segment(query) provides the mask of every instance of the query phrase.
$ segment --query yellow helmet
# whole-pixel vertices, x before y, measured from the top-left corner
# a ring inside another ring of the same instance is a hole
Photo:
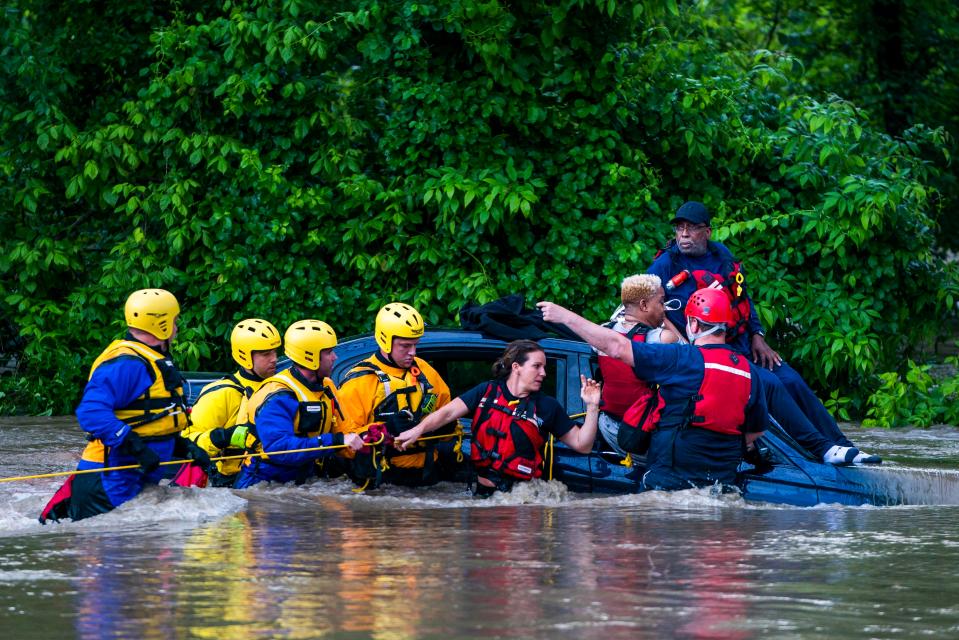
[[[377,343],[386,354],[391,353],[393,338],[414,339],[422,338],[424,331],[424,322],[420,314],[411,306],[401,303],[393,303],[385,305],[376,315],[374,335]]]
[[[128,298],[125,305],[125,314],[126,324],[130,327],[147,332],[161,340],[167,340],[173,335],[176,317],[180,314],[180,308],[176,297],[171,293],[163,289],[144,289],[133,292]]]
[[[243,320],[236,325],[231,334],[231,347],[233,359],[243,368],[253,370],[253,351],[266,351],[279,348],[282,343],[278,330],[269,321],[254,318]]]
[[[317,320],[309,319],[296,322],[289,327],[284,335],[285,353],[293,362],[315,372],[320,369],[320,355],[322,350],[337,346],[337,339],[334,331],[327,323]]]

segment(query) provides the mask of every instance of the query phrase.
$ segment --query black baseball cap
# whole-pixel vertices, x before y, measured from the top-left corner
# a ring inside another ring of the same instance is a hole
[[[687,221],[696,224],[710,224],[710,215],[708,210],[702,203],[694,201],[688,201],[679,208],[676,213],[670,224],[675,224],[681,221]]]

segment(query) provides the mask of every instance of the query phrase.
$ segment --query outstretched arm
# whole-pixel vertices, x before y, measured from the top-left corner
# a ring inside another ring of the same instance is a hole
[[[555,303],[545,301],[537,302],[537,306],[543,313],[544,320],[565,325],[581,337],[592,346],[602,352],[627,364],[632,367],[634,363],[631,341],[617,332],[597,325]]]
[[[403,452],[418,439],[425,434],[433,431],[448,423],[465,416],[469,412],[466,405],[461,399],[457,398],[427,416],[415,426],[403,432],[395,438],[393,447]]]

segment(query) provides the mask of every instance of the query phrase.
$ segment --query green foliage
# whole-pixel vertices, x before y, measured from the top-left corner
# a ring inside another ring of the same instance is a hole
[[[862,409],[870,378],[935,331],[954,302],[957,277],[934,253],[936,152],[944,148],[943,132],[917,125],[897,139],[878,131],[849,101],[811,98],[800,91],[803,67],[784,55],[720,47],[710,34],[710,16],[671,1],[555,0],[551,2],[229,0],[161,13],[138,3],[75,3],[68,21],[57,21],[56,4],[40,2],[5,13],[0,101],[0,215],[5,231],[0,259],[4,287],[0,310],[17,335],[3,335],[4,345],[21,341],[21,378],[0,385],[19,410],[70,410],[97,350],[122,331],[120,307],[129,291],[151,285],[173,290],[185,309],[175,357],[184,369],[229,367],[225,339],[236,320],[265,316],[281,328],[302,317],[324,318],[343,336],[369,330],[375,310],[390,299],[417,305],[431,324],[452,324],[461,305],[517,292],[565,303],[596,319],[607,316],[623,276],[644,269],[668,236],[669,213],[685,199],[701,199],[718,214],[714,233],[745,260],[754,296],[778,348],[842,411]]]
[[[794,58],[806,72],[791,77],[792,92],[824,99],[836,94],[854,103],[862,118],[878,129],[897,137],[919,123],[943,128],[948,135],[929,156],[924,152],[922,158],[940,164],[943,151],[951,159],[959,149],[959,4],[951,0],[857,0],[806,2],[798,0],[750,0],[733,2],[716,2],[702,5],[708,32],[723,49],[768,51]],[[932,213],[943,230],[937,235],[941,245],[956,250],[959,221],[949,214],[952,203],[959,199],[959,184],[954,169],[929,177],[942,198]]]
[[[910,360],[904,376],[894,372],[880,374],[880,388],[869,398],[867,416],[862,426],[875,427],[896,427],[907,426],[928,427],[939,424],[959,425],[959,377],[956,373],[959,358],[950,356],[945,363],[953,372],[945,376],[934,376],[931,365],[918,365]]]

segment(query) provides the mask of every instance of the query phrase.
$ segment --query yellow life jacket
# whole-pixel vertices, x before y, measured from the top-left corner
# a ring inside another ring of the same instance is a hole
[[[190,423],[182,388],[183,378],[169,357],[140,342],[123,339],[112,342],[97,358],[92,365],[88,379],[92,378],[94,371],[105,363],[126,355],[137,357],[146,364],[153,382],[145,392],[125,407],[115,409],[114,414],[119,420],[131,426],[133,431],[142,437],[158,437],[171,435],[179,432]],[[99,439],[90,440],[82,455],[83,460],[100,462],[105,460],[105,447]]]
[[[375,388],[373,403],[373,419],[377,422],[383,422],[391,435],[396,436],[417,424],[427,415],[435,410],[438,397],[432,383],[419,366],[419,359],[415,359],[413,366],[405,370],[399,376],[394,373],[397,369],[393,367],[384,367],[377,363],[375,356],[356,364],[342,381],[344,385],[351,380],[374,375],[378,383]],[[391,465],[401,468],[422,469],[438,460],[438,454],[434,449],[433,443],[417,442],[404,453],[390,447],[385,452]],[[433,461],[428,461],[428,455]]]
[[[331,432],[342,417],[336,397],[336,387],[331,379],[324,377],[322,390],[316,391],[311,390],[293,374],[291,369],[286,369],[267,379],[247,403],[247,423],[251,425],[251,431],[256,432],[256,413],[270,396],[280,391],[292,391],[300,402],[292,427],[295,435],[299,437],[312,437]],[[257,441],[257,450],[262,450],[262,445]]]
[[[211,441],[211,434],[217,429],[245,425],[249,426],[248,409],[249,398],[266,382],[258,378],[254,379],[240,371],[205,385],[194,404],[191,416],[193,424],[182,433],[192,440],[212,457],[225,456],[237,456],[254,447],[255,439],[253,435],[248,434],[245,446],[241,448],[231,447],[220,449]],[[238,473],[243,463],[243,459],[221,460],[215,463],[217,471],[224,477],[231,477]]]
[[[131,355],[142,360],[147,366],[153,381],[150,387],[140,396],[125,407],[115,410],[115,414],[118,419],[131,426],[136,433],[143,437],[152,437],[169,435],[177,433],[187,426],[189,421],[183,391],[183,378],[170,358],[142,343],[126,339],[113,341],[91,365],[90,378],[98,367],[109,361],[124,355]]]
[[[409,428],[435,409],[436,396],[433,386],[424,373],[415,365],[398,376],[386,371],[371,358],[355,365],[343,380],[344,384],[350,380],[368,375],[375,375],[378,381],[373,402],[373,420],[386,423],[388,430],[395,436]]]

